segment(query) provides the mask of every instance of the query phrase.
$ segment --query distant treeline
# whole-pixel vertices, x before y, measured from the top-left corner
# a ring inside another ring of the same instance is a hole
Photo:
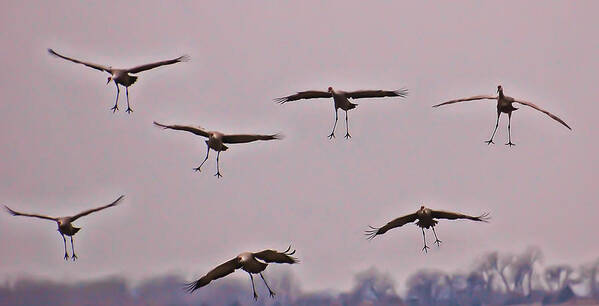
[[[269,280],[277,295],[275,299],[269,298],[267,292],[257,282],[257,287],[260,297],[257,303],[253,301],[249,281],[245,279],[229,278],[221,279],[193,294],[187,294],[182,290],[184,281],[181,277],[171,275],[150,279],[135,287],[130,287],[125,279],[113,278],[72,285],[47,281],[25,279],[0,287],[0,305],[318,305],[494,305],[541,303],[545,304],[569,302],[590,304],[599,303],[599,260],[577,267],[566,265],[542,266],[542,252],[535,248],[530,248],[521,254],[505,254],[497,252],[486,254],[475,260],[472,270],[466,273],[450,273],[433,270],[422,270],[410,276],[406,282],[407,294],[402,298],[396,293],[394,280],[386,273],[371,269],[356,275],[354,287],[348,292],[336,293],[324,291],[320,292],[303,292],[297,279],[290,273],[269,275]]]

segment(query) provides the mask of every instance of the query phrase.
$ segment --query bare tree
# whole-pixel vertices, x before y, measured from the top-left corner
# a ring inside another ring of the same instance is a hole
[[[423,305],[433,305],[440,304],[442,293],[446,290],[447,280],[445,272],[430,270],[422,270],[411,276],[407,281],[408,292],[407,293],[407,297],[410,304]]]
[[[542,253],[539,248],[533,247],[529,247],[523,254],[519,256],[515,256],[513,261],[510,265],[510,270],[513,275],[514,291],[522,294],[523,295],[530,295],[532,291],[532,283],[534,268],[535,263],[542,259]],[[524,285],[525,280],[528,284],[527,290],[525,290]]]
[[[498,252],[493,252],[487,254],[483,256],[476,270],[480,271],[483,277],[487,282],[488,288],[492,288],[493,284],[493,280],[495,276],[499,277],[501,281],[506,293],[512,292],[508,279],[506,275],[506,269],[512,260],[512,256],[508,255],[504,255],[500,256]]]
[[[555,265],[546,268],[543,274],[543,278],[547,286],[550,291],[558,291],[562,289],[567,285],[568,285],[568,281],[573,271],[572,267],[565,265]]]

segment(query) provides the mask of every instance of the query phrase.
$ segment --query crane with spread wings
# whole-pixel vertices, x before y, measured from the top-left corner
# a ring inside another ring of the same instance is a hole
[[[467,219],[477,221],[488,222],[489,218],[489,214],[485,213],[479,216],[472,216],[459,213],[437,210],[433,210],[422,205],[419,210],[414,213],[397,218],[378,228],[369,226],[370,229],[365,232],[369,239],[372,239],[377,236],[385,233],[391,229],[399,227],[417,220],[416,225],[422,229],[424,244],[423,251],[427,252],[428,247],[426,243],[426,239],[424,229],[432,228],[435,238],[435,242],[439,247],[441,242],[438,238],[435,231],[435,225],[439,222],[434,219],[447,219],[451,220],[460,219]]]
[[[72,252],[72,257],[71,257],[73,261],[78,258],[74,251],[73,240],[73,236],[82,228],[75,227],[71,224],[76,220],[82,217],[101,210],[111,207],[115,206],[123,199],[124,195],[122,195],[116,199],[116,200],[109,204],[95,208],[84,211],[72,216],[58,217],[52,217],[44,215],[24,213],[16,211],[6,206],[5,207],[10,214],[14,216],[18,216],[33,217],[52,221],[56,222],[58,226],[58,230],[61,235],[63,239],[64,245],[64,259],[68,261],[69,257],[67,250],[65,234],[70,237]]]
[[[572,130],[570,126],[557,116],[531,102],[510,97],[504,95],[502,86],[498,84],[497,90],[498,96],[480,95],[452,100],[438,104],[433,106],[434,108],[445,105],[469,101],[482,100],[488,99],[489,100],[497,100],[497,118],[495,127],[491,137],[488,141],[484,141],[488,144],[494,144],[493,139],[498,127],[499,119],[501,113],[506,113],[508,116],[508,143],[505,144],[511,146],[515,145],[511,140],[511,118],[512,112],[518,109],[512,105],[515,103],[528,106],[547,115],[563,125],[568,129]]]
[[[118,85],[120,84],[126,88],[127,108],[126,112],[130,114],[133,110],[130,107],[128,93],[128,87],[135,83],[138,77],[139,76],[131,75],[162,66],[167,65],[176,64],[174,63],[189,61],[189,56],[185,55],[169,60],[160,61],[128,68],[113,68],[110,66],[102,65],[80,60],[62,55],[52,49],[48,49],[49,54],[72,62],[84,65],[91,68],[109,73],[110,75],[107,80],[107,86],[112,80],[116,87],[117,91],[115,104],[111,109],[114,114],[118,108],[118,101],[120,90]]]
[[[244,252],[232,259],[216,267],[197,280],[186,284],[185,289],[190,293],[208,284],[212,281],[230,274],[240,268],[245,271],[250,275],[252,286],[254,300],[259,299],[254,286],[253,274],[259,274],[269,291],[270,297],[274,297],[275,293],[267,283],[262,273],[267,267],[269,263],[283,263],[292,264],[299,263],[298,259],[292,256],[295,254],[295,250],[291,251],[291,245],[283,252],[269,249],[254,253],[250,252]]]
[[[345,138],[347,139],[351,138],[348,127],[348,111],[352,109],[356,108],[357,104],[350,102],[349,99],[392,97],[398,97],[402,98],[406,97],[408,93],[407,89],[391,90],[366,90],[350,91],[348,92],[339,90],[335,90],[330,86],[327,91],[323,91],[313,90],[298,92],[295,94],[284,97],[274,99],[275,102],[282,104],[303,99],[326,98],[333,98],[335,111],[335,122],[331,134],[328,135],[329,140],[335,137],[335,130],[338,119],[338,109],[341,109],[345,111],[346,132]]]
[[[217,172],[214,176],[221,177],[219,167],[219,157],[221,151],[225,151],[229,148],[225,144],[247,143],[262,140],[264,141],[269,140],[281,139],[284,137],[280,134],[272,134],[268,135],[256,134],[226,134],[216,131],[209,131],[199,127],[180,125],[166,125],[156,122],[153,123],[157,126],[166,129],[170,129],[190,132],[196,135],[208,138],[205,142],[207,146],[207,153],[205,158],[199,166],[193,169],[194,170],[199,172],[203,164],[205,163],[209,156],[210,148],[217,152],[217,157],[216,161],[217,165]]]

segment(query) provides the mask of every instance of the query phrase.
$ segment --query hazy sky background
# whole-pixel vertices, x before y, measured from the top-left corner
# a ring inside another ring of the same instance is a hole
[[[63,281],[121,275],[135,282],[162,273],[176,272],[191,280],[245,250],[284,249],[292,242],[302,263],[296,266],[271,266],[269,270],[291,269],[307,290],[330,288],[340,290],[350,288],[355,273],[373,266],[390,273],[401,284],[410,273],[422,268],[461,269],[484,251],[520,252],[528,245],[540,246],[548,263],[585,263],[597,258],[598,177],[597,80],[599,45],[596,1],[471,1],[435,3],[340,1],[253,2],[221,1],[167,3],[163,1],[100,2],[66,1],[13,1],[0,3],[1,72],[0,109],[0,202],[20,211],[66,216],[113,200],[122,193],[127,196],[120,206],[77,220],[76,225],[83,228],[74,238],[79,262],[64,262],[62,241],[53,222],[0,215],[0,280],[11,280],[26,275]],[[436,228],[443,245],[423,255],[421,230],[411,224],[368,242],[362,234],[367,225],[380,226],[396,217],[415,211],[420,205],[475,214],[489,211],[493,220],[489,224],[444,221]],[[345,141],[342,112],[335,141],[326,139],[334,120],[332,101],[324,99],[277,105],[271,99],[307,89],[325,90],[329,86],[344,90],[409,88],[409,98],[359,100],[357,109],[350,112],[351,141]],[[153,122],[192,124],[226,132],[284,133],[285,140],[231,146],[221,157],[222,179],[215,179],[215,153],[200,173],[192,171],[205,157],[204,139],[188,133],[153,128]],[[133,115],[126,114],[125,94],[121,91],[120,112],[112,114],[115,85],[105,85],[107,74],[47,55],[47,48],[81,59],[122,68],[188,54],[192,61],[144,72],[130,90]],[[492,131],[496,115],[493,101],[480,101],[434,109],[430,106],[454,98],[494,93],[500,83],[508,96],[527,99],[558,115],[574,128],[570,131],[543,114],[524,106],[514,113],[512,125],[514,148],[505,147],[507,117],[502,117],[494,147],[485,144]]]

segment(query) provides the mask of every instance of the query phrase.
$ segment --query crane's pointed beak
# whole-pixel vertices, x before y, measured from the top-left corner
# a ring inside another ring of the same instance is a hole
[[[111,80],[110,76],[107,80],[106,86],[107,85],[111,82],[112,78]]]

